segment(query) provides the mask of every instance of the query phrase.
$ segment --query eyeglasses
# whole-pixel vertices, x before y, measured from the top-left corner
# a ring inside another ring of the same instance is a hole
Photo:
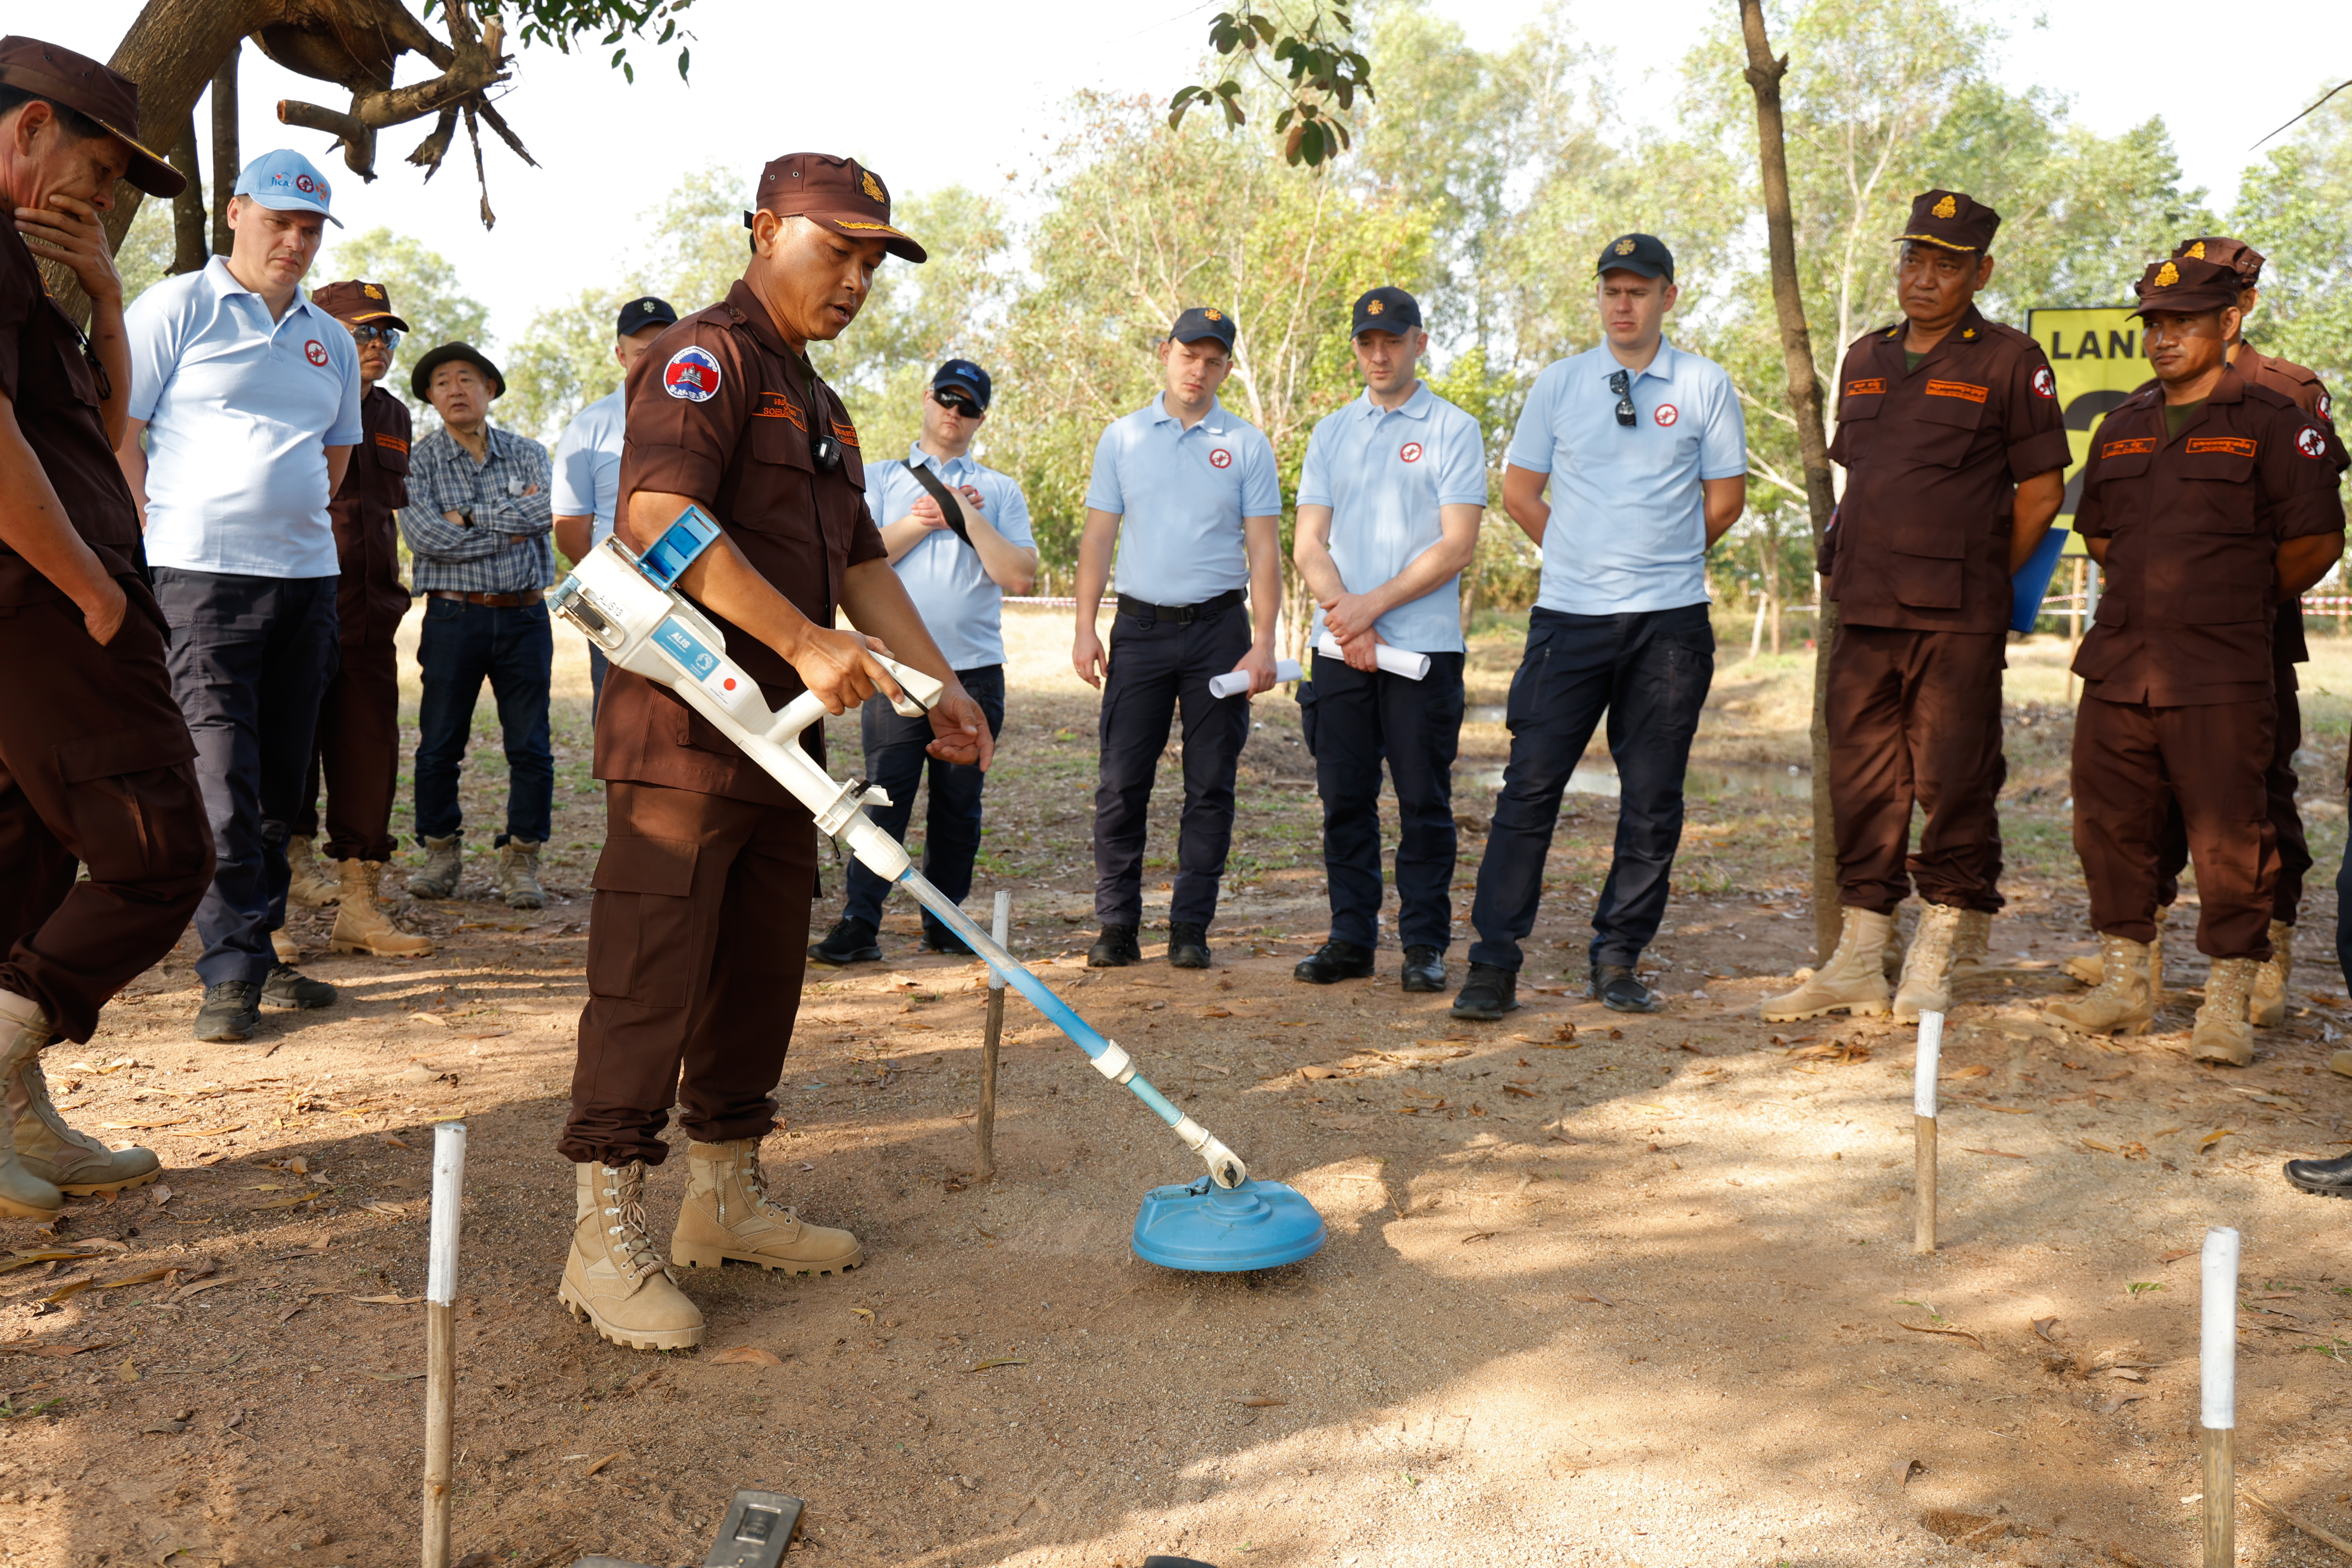
[[[404,335],[397,330],[367,325],[353,325],[349,328],[356,342],[362,344],[379,341],[388,353],[395,350]]]
[[[977,405],[960,394],[934,388],[931,395],[934,402],[946,410],[967,418],[979,418],[982,412]]]
[[[1608,378],[1608,387],[1619,399],[1614,411],[1616,421],[1622,427],[1633,427],[1636,423],[1636,407],[1630,395],[1630,376],[1627,371],[1621,369]]]

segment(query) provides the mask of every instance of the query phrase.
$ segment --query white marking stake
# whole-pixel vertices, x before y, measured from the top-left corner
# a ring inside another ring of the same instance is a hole
[[[2200,1445],[2203,1472],[2203,1568],[2234,1568],[2234,1461],[2236,1318],[2241,1237],[2234,1228],[2209,1228],[2201,1254],[2200,1384]]]
[[[1934,1254],[1937,1250],[1937,1083],[1939,1068],[1940,1043],[1946,1016],[1940,1012],[1924,1011],[1919,1018],[1914,1082],[1916,1156],[1915,1195],[1915,1254]]]
[[[428,1270],[426,1289],[427,1357],[425,1459],[423,1489],[423,1568],[446,1568],[450,1558],[452,1452],[455,1368],[454,1301],[467,1132],[464,1121],[444,1121],[435,1127]]]

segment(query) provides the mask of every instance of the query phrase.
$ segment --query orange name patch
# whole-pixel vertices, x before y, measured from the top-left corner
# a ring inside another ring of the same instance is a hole
[[[2102,458],[2146,454],[2155,451],[2156,442],[2153,437],[2136,437],[2114,440],[2102,446],[2100,452]]]
[[[804,430],[805,426],[801,411],[785,395],[773,392],[761,392],[757,406],[752,411],[752,417],[785,418]]]
[[[1883,378],[1870,378],[1849,381],[1843,389],[1846,396],[1882,395],[1886,391],[1886,384]]]
[[[1989,387],[1954,381],[1931,379],[1926,384],[1926,395],[1958,398],[1979,404],[1986,403],[1989,393]]]
[[[2190,454],[2219,452],[2248,458],[2257,456],[2258,443],[2253,438],[2209,437],[2189,438],[2184,444],[2184,452]]]
[[[837,422],[832,422],[832,428],[835,435],[844,445],[853,448],[859,447],[859,442],[854,426]]]
[[[373,437],[376,445],[389,450],[404,453],[408,452],[410,445],[408,441],[395,436],[385,433],[378,433]]]

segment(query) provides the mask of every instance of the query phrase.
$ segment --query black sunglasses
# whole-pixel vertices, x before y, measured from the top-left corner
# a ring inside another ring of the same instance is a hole
[[[349,328],[356,342],[363,344],[372,341],[381,341],[388,353],[396,349],[404,335],[397,330],[370,325],[354,325]]]
[[[1636,407],[1630,395],[1629,372],[1620,369],[1608,378],[1608,387],[1619,399],[1614,411],[1616,421],[1622,427],[1633,427],[1636,422]]]
[[[977,405],[961,395],[935,388],[932,392],[933,400],[943,408],[964,417],[976,418],[981,416],[982,411]]]

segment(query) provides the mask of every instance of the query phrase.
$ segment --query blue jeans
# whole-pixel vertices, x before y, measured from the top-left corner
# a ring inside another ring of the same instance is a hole
[[[860,709],[866,777],[888,791],[893,805],[868,808],[868,815],[889,834],[904,841],[910,822],[915,794],[929,771],[927,828],[921,861],[922,875],[960,905],[970,894],[974,863],[982,835],[982,793],[986,775],[980,768],[931,758],[925,750],[935,736],[928,717],[904,718],[879,696]],[[849,865],[845,915],[879,925],[883,903],[891,885],[854,858]],[[1001,664],[956,672],[958,679],[984,712],[992,735],[1002,733],[1006,684]],[[927,909],[922,913],[923,929],[932,945],[954,950],[961,942]]]
[[[1479,872],[1472,921],[1481,939],[1469,949],[1469,961],[1517,972],[1522,963],[1520,941],[1531,931],[1539,904],[1544,869],[1564,790],[1602,714],[1622,790],[1612,865],[1594,912],[1591,962],[1632,966],[1655,934],[1668,900],[1670,870],[1684,820],[1683,784],[1692,739],[1712,679],[1714,639],[1706,605],[1662,611],[1591,616],[1534,609],[1522,665],[1513,678],[1506,715],[1513,744]]]
[[[420,742],[415,759],[415,827],[420,837],[441,838],[457,834],[463,826],[457,787],[481,683],[488,678],[497,704],[509,773],[506,830],[493,841],[501,846],[510,837],[543,844],[551,831],[553,780],[549,717],[552,644],[550,615],[543,605],[494,607],[436,597],[428,600],[417,650],[423,687],[420,714]]]

